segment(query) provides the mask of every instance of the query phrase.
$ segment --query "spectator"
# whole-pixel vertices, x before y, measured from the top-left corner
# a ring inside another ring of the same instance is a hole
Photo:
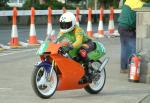
[[[136,12],[133,10],[136,8],[141,8],[145,6],[150,7],[150,3],[149,2],[150,0],[126,0],[125,3],[122,8],[122,11],[118,20],[119,23],[118,30],[120,34],[121,50],[121,68],[120,73],[127,73],[128,71],[128,60],[131,55],[136,52]]]

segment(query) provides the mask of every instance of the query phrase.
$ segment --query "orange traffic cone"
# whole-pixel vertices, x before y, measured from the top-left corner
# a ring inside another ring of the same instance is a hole
[[[9,46],[4,45],[0,43],[0,51],[10,49],[12,48]]]
[[[103,22],[103,8],[101,6],[100,10],[100,14],[99,21],[98,31],[99,37],[103,37],[104,35]]]
[[[80,10],[78,6],[76,9],[76,25],[79,26],[79,18]]]
[[[114,33],[114,28],[115,30],[114,25],[114,10],[112,6],[110,9],[110,14],[109,23],[108,27],[109,33],[110,34]]]
[[[12,28],[11,39],[9,43],[9,44],[11,48],[15,48],[20,47],[18,36],[17,25],[16,26],[17,22],[17,19],[16,21],[17,15],[17,9],[15,6],[13,9],[13,18],[12,22],[13,22]]]
[[[87,33],[90,37],[94,37],[93,36],[92,23],[92,9],[90,7],[88,10],[88,22],[87,29]]]
[[[53,29],[50,35],[50,40],[54,42],[56,39],[55,31]]]
[[[66,14],[66,8],[64,7],[62,9],[64,14],[65,12]]]
[[[51,24],[52,20],[51,22],[52,10],[50,6],[48,9],[48,22],[47,31],[47,35],[50,35],[52,31],[52,22]]]
[[[31,9],[31,18],[30,16],[31,21],[30,30],[29,39],[28,43],[31,45],[35,45],[39,44],[38,41],[36,34],[35,25],[34,21],[35,19],[35,10],[33,6]]]
[[[4,50],[0,44],[0,51]]]

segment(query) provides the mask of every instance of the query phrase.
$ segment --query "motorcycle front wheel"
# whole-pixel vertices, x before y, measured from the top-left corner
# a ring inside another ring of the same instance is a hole
[[[92,82],[93,83],[91,83],[84,88],[88,93],[92,94],[96,94],[100,92],[103,88],[105,84],[106,78],[106,73],[105,68],[99,73],[99,77],[97,79],[93,79]],[[100,63],[101,63],[101,62],[100,61]]]
[[[55,70],[53,68],[51,76],[49,78],[49,73],[47,73],[46,69],[43,67],[37,67],[33,70],[32,77],[32,85],[33,89],[37,96],[41,97],[42,98],[47,99],[51,97],[55,93],[57,86],[58,82],[58,78]]]

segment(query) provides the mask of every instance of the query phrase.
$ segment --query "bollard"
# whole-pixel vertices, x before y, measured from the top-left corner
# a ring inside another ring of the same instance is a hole
[[[52,10],[50,6],[48,9],[48,20],[47,31],[47,35],[50,35],[52,31],[52,19],[51,21],[52,17]]]
[[[31,9],[31,18],[30,16],[31,21],[30,28],[29,41],[28,40],[29,45],[35,45],[39,44],[37,39],[35,27],[35,10],[33,6]]]
[[[109,34],[113,34],[114,32],[114,10],[112,6],[110,9],[110,15],[108,28],[109,32]]]
[[[104,37],[104,33],[103,24],[103,8],[101,6],[100,11],[100,12],[99,16],[100,14],[99,18],[99,22],[98,31],[99,37]]]
[[[11,39],[9,43],[10,47],[12,48],[16,48],[20,47],[18,36],[17,23],[17,19],[16,21],[17,17],[17,9],[15,6],[13,9],[13,13],[12,24],[12,28]]]
[[[93,36],[92,23],[92,9],[90,7],[88,10],[88,20],[87,29],[87,33],[90,37],[94,37]]]

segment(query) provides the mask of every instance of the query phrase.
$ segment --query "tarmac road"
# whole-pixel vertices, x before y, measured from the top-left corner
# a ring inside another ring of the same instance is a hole
[[[99,94],[95,95],[92,95],[85,92],[84,89],[79,90],[61,91],[56,92],[56,94],[50,99],[42,99],[36,96],[32,89],[31,84],[31,74],[33,70],[34,66],[34,64],[40,59],[35,55],[37,48],[15,49],[8,50],[1,52],[0,53],[0,103],[149,103],[149,101],[147,102],[141,102],[145,100],[145,99],[150,93],[150,86],[149,84],[128,82],[128,75],[126,74],[120,74],[119,70],[120,70],[119,64],[120,64],[119,60],[120,56],[120,45],[119,38],[105,38],[99,40],[106,46],[107,52],[106,56],[110,57],[110,59],[109,63],[106,68],[107,78],[106,83],[103,90]]]

